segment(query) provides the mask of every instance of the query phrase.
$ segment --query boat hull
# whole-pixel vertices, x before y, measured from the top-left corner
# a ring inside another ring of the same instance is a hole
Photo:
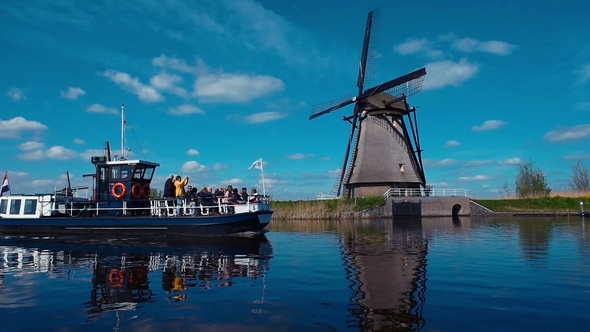
[[[192,236],[216,236],[247,232],[258,232],[263,230],[271,220],[272,211],[259,211],[249,213],[213,216],[202,216],[156,217],[148,216],[126,217],[64,218],[42,218],[16,219],[0,218],[0,233],[15,235],[126,235],[142,236],[147,235]]]

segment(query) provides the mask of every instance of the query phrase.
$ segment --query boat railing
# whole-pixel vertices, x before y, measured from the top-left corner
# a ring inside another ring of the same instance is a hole
[[[113,207],[107,202],[94,201],[79,197],[58,194],[39,194],[7,196],[9,200],[25,200],[17,213],[10,212],[11,217],[22,218],[34,217],[39,218],[60,215],[68,215],[76,218],[84,213],[96,213],[110,211],[120,211],[122,215],[177,216],[177,198],[149,198],[149,205],[139,206],[135,202],[123,201],[120,207]],[[227,202],[224,197],[217,197],[215,203],[211,205],[204,204],[200,201],[191,203],[188,199],[183,199],[179,214],[186,215],[236,214],[270,210],[270,196],[257,195],[246,202]],[[55,199],[62,196],[62,199]]]
[[[235,214],[253,212],[264,210],[270,210],[270,196],[257,195],[255,199],[242,202],[228,202],[226,197],[215,197],[215,204],[205,204],[200,200],[192,202],[185,198],[182,201],[182,206],[180,206],[180,215],[205,215],[228,214]],[[150,198],[150,210],[152,216],[177,216],[177,198]]]

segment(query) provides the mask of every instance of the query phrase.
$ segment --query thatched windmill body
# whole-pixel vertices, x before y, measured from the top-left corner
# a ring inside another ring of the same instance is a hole
[[[353,114],[342,118],[352,125],[343,162],[331,194],[346,197],[366,197],[383,195],[389,188],[399,188],[399,195],[420,195],[426,183],[422,161],[416,114],[416,108],[409,105],[407,97],[421,91],[426,71],[424,67],[413,72],[365,90],[364,85],[372,79],[376,54],[375,43],[377,38],[378,10],[369,12],[366,27],[357,83],[358,93],[355,97],[345,97],[329,103],[315,106],[310,117],[312,119],[354,103]]]

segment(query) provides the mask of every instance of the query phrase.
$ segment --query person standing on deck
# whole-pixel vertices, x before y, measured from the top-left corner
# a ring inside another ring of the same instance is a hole
[[[172,215],[173,210],[174,200],[173,198],[176,197],[175,191],[174,180],[174,175],[170,174],[169,178],[166,181],[164,187],[163,194],[163,198],[167,198],[167,205],[169,208],[167,212],[168,215]]]
[[[178,175],[174,184],[176,188],[176,196],[177,200],[176,215],[181,215],[181,208],[183,204],[185,197],[185,189],[184,187],[188,184],[189,180],[189,177],[187,176],[183,179]]]

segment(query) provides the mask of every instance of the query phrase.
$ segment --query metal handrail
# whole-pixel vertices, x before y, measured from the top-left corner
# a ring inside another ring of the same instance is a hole
[[[392,197],[469,197],[469,190],[463,189],[437,189],[397,188],[389,188],[383,195],[384,199],[388,199]]]

